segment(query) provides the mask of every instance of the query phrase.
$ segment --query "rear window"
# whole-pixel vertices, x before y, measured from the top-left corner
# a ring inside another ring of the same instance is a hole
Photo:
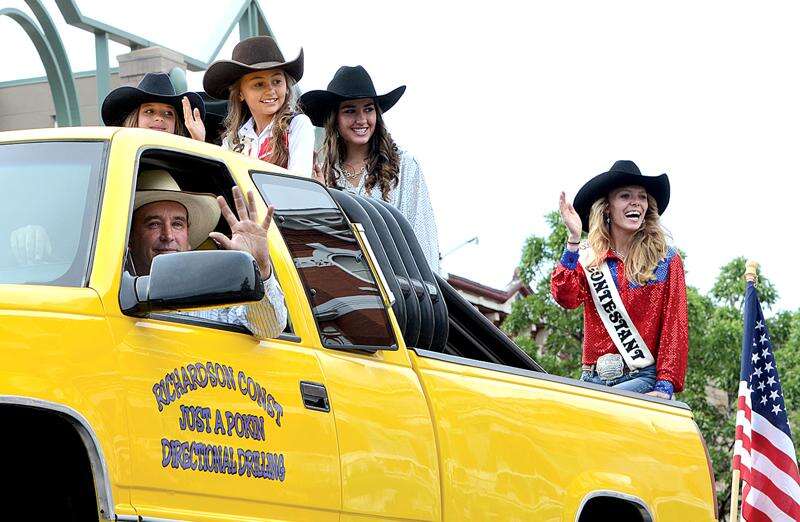
[[[394,349],[397,345],[376,279],[345,216],[324,188],[311,181],[277,175],[254,173],[252,177],[265,201],[276,206],[275,221],[283,236],[305,288],[320,334],[323,346],[331,348],[366,349]]]
[[[98,210],[102,169],[106,146],[106,142],[40,142],[32,143],[0,145],[0,193],[3,198],[0,223],[0,284],[37,284],[61,286],[83,286],[87,283],[89,263]]]

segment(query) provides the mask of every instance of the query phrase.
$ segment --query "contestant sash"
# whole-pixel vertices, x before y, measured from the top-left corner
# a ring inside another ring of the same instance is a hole
[[[611,339],[630,369],[642,369],[655,363],[652,354],[631,319],[622,301],[609,269],[608,264],[604,261],[599,267],[583,268],[588,281],[588,285],[596,309]]]

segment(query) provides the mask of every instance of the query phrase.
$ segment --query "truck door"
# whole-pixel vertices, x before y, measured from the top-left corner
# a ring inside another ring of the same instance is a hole
[[[376,281],[377,276],[345,216],[325,189],[314,181],[263,173],[253,173],[253,180],[263,196],[276,206],[276,221],[302,281],[319,334],[315,342],[321,345],[320,360],[334,413],[341,460],[342,492],[342,521],[393,520],[441,520],[441,502],[437,454],[431,417],[418,379],[411,366],[408,355]]]
[[[296,326],[276,339],[258,341],[246,328],[175,313],[152,314],[146,317],[130,317],[120,313],[118,303],[106,301],[106,306],[116,306],[111,322],[123,370],[131,429],[131,502],[143,518],[222,520],[338,520],[341,503],[341,482],[334,420],[324,396],[325,379],[307,330]],[[140,156],[141,171],[151,164],[168,170],[184,190],[229,194],[233,179],[224,164],[170,151],[149,150]],[[302,316],[299,294],[291,290],[297,276],[286,253],[281,251],[280,233],[272,226],[269,241],[275,273],[283,286],[290,318]],[[117,209],[129,208],[130,197],[115,193]],[[266,207],[259,201],[262,217]]]

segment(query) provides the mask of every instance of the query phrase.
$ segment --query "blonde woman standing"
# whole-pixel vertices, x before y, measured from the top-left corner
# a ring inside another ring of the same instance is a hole
[[[215,98],[228,100],[228,114],[224,123],[222,147],[284,167],[296,174],[310,177],[312,173],[314,146],[314,129],[308,117],[295,111],[293,99],[293,87],[303,76],[303,51],[292,61],[285,60],[274,39],[266,36],[258,36],[243,40],[234,47],[231,60],[221,60],[213,63],[204,74],[203,83],[206,93]]]
[[[433,272],[439,272],[439,253],[437,227],[426,183],[420,165],[410,153],[399,149],[386,128],[382,115],[397,103],[405,91],[405,85],[379,96],[368,73],[362,66],[343,66],[338,69],[326,90],[309,91],[301,96],[300,105],[315,126],[325,128],[325,138],[318,157],[323,162],[315,168],[315,177],[327,186],[386,201],[396,207],[410,223]]]
[[[669,203],[670,187],[667,175],[644,176],[632,161],[617,161],[609,171],[594,177],[581,188],[571,206],[561,192],[559,204],[560,212],[569,234],[565,251],[551,278],[551,292],[556,301],[565,308],[572,309],[584,304],[584,332],[581,380],[665,398],[683,390],[688,356],[688,317],[684,271],[681,258],[676,249],[667,245],[665,233],[658,219]],[[580,241],[582,231],[588,232],[587,242]]]

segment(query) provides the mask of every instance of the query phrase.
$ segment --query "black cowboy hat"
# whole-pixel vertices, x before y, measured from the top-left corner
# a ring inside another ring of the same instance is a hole
[[[273,38],[266,36],[256,36],[240,41],[234,48],[232,54],[232,60],[218,60],[210,65],[203,78],[204,91],[216,99],[226,99],[231,86],[244,75],[254,72],[275,69],[281,69],[297,83],[303,76],[303,49],[293,61],[286,61]]]
[[[181,100],[183,96],[187,97],[192,108],[199,109],[201,118],[205,117],[205,107],[202,99],[197,93],[189,92],[176,94],[174,86],[168,75],[164,73],[147,73],[136,87],[124,86],[113,90],[104,99],[101,110],[102,120],[106,126],[121,126],[127,116],[134,110],[144,103],[163,103],[173,106],[176,110],[176,117],[182,118],[183,111]]]
[[[304,113],[308,115],[314,125],[323,128],[326,118],[342,101],[367,98],[372,98],[379,107],[382,113],[388,111],[400,99],[407,87],[403,85],[383,95],[377,95],[372,79],[366,70],[361,65],[353,67],[343,66],[338,69],[326,90],[313,90],[305,93],[300,97],[299,104]]]
[[[666,173],[656,176],[643,176],[634,162],[627,160],[615,161],[610,170],[594,177],[581,187],[574,199],[573,206],[581,219],[584,231],[588,233],[590,210],[595,201],[606,196],[613,190],[617,188],[632,185],[642,186],[656,201],[660,216],[664,211],[669,203],[670,195],[670,183]]]

